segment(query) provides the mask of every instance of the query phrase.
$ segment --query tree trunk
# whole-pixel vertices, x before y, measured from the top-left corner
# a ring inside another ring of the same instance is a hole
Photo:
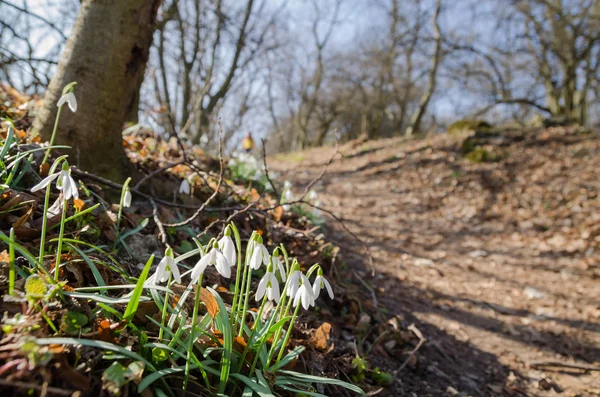
[[[76,80],[75,93],[78,103],[78,109],[76,113],[63,109],[55,143],[72,147],[65,152],[70,154],[69,162],[86,170],[114,180],[123,180],[127,169],[127,159],[123,152],[121,131],[124,123],[135,105],[140,83],[143,76],[148,58],[160,0],[83,0],[72,33],[61,56],[56,72],[46,92],[42,109],[36,118],[33,127],[46,141],[50,138],[57,110],[56,104],[65,85]]]
[[[434,27],[435,49],[434,55],[432,61],[433,65],[429,75],[429,79],[427,89],[423,96],[422,96],[417,109],[411,118],[410,124],[406,131],[406,135],[409,136],[419,131],[421,126],[422,119],[427,110],[428,105],[436,89],[437,77],[437,72],[441,56],[441,31],[439,21],[439,17],[441,10],[441,0],[437,0],[433,20]]]

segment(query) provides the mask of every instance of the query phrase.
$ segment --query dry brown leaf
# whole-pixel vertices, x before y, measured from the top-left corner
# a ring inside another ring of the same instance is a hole
[[[40,165],[40,176],[42,177],[46,177],[48,174],[50,168],[50,164],[48,163],[44,163]]]
[[[273,218],[276,222],[279,222],[283,213],[283,208],[282,206],[278,206],[273,211],[272,210]]]
[[[260,195],[256,189],[254,188],[252,188],[250,192],[251,201],[258,201],[260,199]]]
[[[200,297],[201,301],[205,304],[208,313],[214,322],[216,316],[219,311],[219,307],[216,299],[213,294],[208,291],[204,288],[201,288],[200,293]]]
[[[13,224],[13,228],[17,229],[18,228],[19,228],[28,222],[34,211],[34,206],[31,206],[27,212],[23,215]]]
[[[76,211],[81,212],[85,206],[85,202],[82,200],[78,198],[75,198],[73,201],[74,207],[78,210]]]
[[[7,251],[8,250],[3,250],[5,251],[0,252],[0,262],[7,263],[9,263],[10,259],[10,257]]]
[[[311,339],[311,343],[315,349],[323,351],[328,348],[330,342],[331,324],[325,321],[315,332],[315,333]]]

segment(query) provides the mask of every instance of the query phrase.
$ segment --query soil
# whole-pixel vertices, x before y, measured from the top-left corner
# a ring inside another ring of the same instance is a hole
[[[376,270],[373,277],[363,247],[333,219],[330,236],[337,240],[353,273],[374,290],[382,323],[393,321],[405,328],[413,323],[427,341],[410,357],[414,343],[394,354],[387,347],[373,348],[368,358],[372,366],[379,366],[394,375],[392,384],[380,391],[379,395],[439,396],[443,395],[486,396],[494,395],[561,396],[600,396],[600,166],[600,133],[561,128],[508,131],[490,144],[501,157],[496,163],[474,163],[461,156],[462,137],[439,135],[408,139],[402,138],[345,144],[315,187],[323,206],[342,219],[347,228],[367,243]],[[321,172],[334,151],[331,146],[270,159],[269,167],[280,174],[280,179],[289,179],[298,193]]]

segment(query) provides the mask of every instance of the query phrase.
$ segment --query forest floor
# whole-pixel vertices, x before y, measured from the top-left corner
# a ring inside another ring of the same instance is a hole
[[[339,223],[331,220],[331,237],[339,241],[346,263],[376,292],[378,309],[390,323],[414,324],[426,341],[411,358],[409,348],[395,349],[393,343],[372,349],[369,360],[391,372],[395,381],[381,395],[468,395],[587,396],[600,394],[600,133],[581,134],[574,128],[531,129],[517,131],[494,142],[503,159],[492,163],[474,163],[461,156],[461,139],[446,134],[412,139],[390,139],[373,142],[352,142],[339,148],[339,153],[315,187],[324,206],[334,213],[368,245],[376,271],[373,277],[361,246]],[[268,164],[298,189],[319,175],[334,149],[330,147],[273,157]]]

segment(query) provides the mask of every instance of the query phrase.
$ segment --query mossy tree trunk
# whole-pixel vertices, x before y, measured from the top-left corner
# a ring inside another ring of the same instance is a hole
[[[124,122],[136,112],[138,94],[148,58],[160,0],[83,0],[72,33],[61,56],[56,72],[45,95],[43,106],[34,122],[33,128],[46,140],[50,139],[57,110],[56,104],[66,84],[76,80],[75,93],[78,103],[78,109],[76,113],[63,109],[55,143],[73,148],[66,151],[70,156],[69,161],[83,169],[114,180],[124,180],[126,169],[126,158],[123,151],[121,134]]]

